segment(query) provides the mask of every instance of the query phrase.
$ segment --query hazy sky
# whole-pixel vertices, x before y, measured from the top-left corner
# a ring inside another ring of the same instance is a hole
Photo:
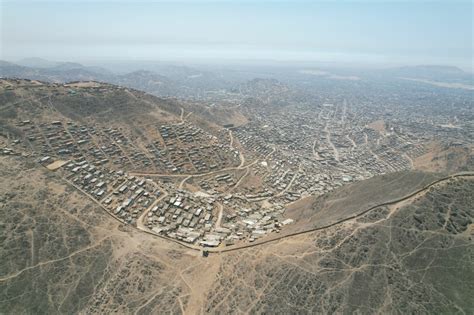
[[[1,0],[1,58],[11,60],[27,57],[40,57],[59,60],[126,59],[163,60],[204,59],[208,60],[229,59],[306,60],[388,63],[427,63],[450,64],[468,68],[472,67],[473,45],[473,10],[471,1],[361,1],[234,1],[230,0],[212,1],[51,1]]]

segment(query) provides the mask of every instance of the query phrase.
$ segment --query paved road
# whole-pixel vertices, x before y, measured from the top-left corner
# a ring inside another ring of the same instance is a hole
[[[339,153],[337,149],[331,140],[331,134],[328,128],[328,123],[326,123],[324,130],[327,134],[327,138],[328,144],[332,147],[334,154],[335,160],[338,161],[339,161]]]

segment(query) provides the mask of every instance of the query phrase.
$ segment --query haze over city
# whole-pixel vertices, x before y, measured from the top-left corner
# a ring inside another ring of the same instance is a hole
[[[2,0],[1,5],[1,58],[14,61],[20,58],[35,57],[66,61],[122,60],[202,61],[207,62],[246,61],[312,61],[342,63],[350,65],[370,65],[383,66],[423,64],[441,64],[458,66],[468,70],[472,67],[472,1],[234,1],[105,1],[14,1]]]

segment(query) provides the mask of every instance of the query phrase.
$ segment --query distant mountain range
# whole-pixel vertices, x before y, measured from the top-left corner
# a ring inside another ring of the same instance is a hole
[[[92,80],[97,81],[108,81],[112,79],[114,75],[109,71],[105,69],[94,67],[88,67],[75,63],[61,63],[51,64],[51,67],[32,67],[20,65],[4,61],[0,61],[0,76],[2,77],[31,79],[49,82],[59,82],[82,81],[88,81]]]
[[[209,90],[215,90],[231,88],[235,84],[224,79],[213,72],[203,71],[188,67],[167,65],[165,66],[149,65],[143,64],[143,68],[150,68],[151,70],[145,69],[135,70],[125,73],[116,73],[102,67],[94,66],[85,66],[79,63],[65,62],[55,62],[46,60],[39,58],[27,58],[15,63],[0,60],[0,77],[7,78],[16,78],[38,80],[46,82],[51,82],[62,83],[74,81],[95,81],[111,83],[141,90],[159,96],[192,97]],[[159,70],[160,74],[155,71]]]
[[[36,68],[50,68],[55,67],[61,64],[61,62],[50,61],[45,59],[39,58],[25,58],[16,62],[16,64],[20,65],[20,66]]]
[[[69,62],[56,62],[38,58],[27,58],[14,63],[0,60],[0,77],[29,79],[61,83],[75,81],[98,81],[116,84],[144,91],[159,96],[166,96],[191,98],[204,96],[207,92],[221,90],[247,92],[253,96],[260,93],[256,90],[273,85],[281,84],[275,80],[265,81],[256,80],[248,70],[228,69],[215,69],[207,71],[186,66],[180,66],[148,62],[126,63],[112,63],[107,68],[99,66],[85,66],[79,63]],[[394,68],[362,73],[361,77],[367,80],[376,81],[387,79],[404,79],[444,87],[469,88],[474,86],[473,74],[451,66],[421,65],[415,66]],[[295,74],[284,70],[280,74],[275,67],[275,73],[266,77],[285,81],[293,75],[293,82],[300,82],[308,78],[308,73],[319,73],[312,70],[300,71]],[[350,77],[337,75],[329,76],[329,78],[354,78],[357,73],[353,73]],[[330,80],[325,77],[316,77],[320,80]],[[113,72],[120,69],[121,73]]]

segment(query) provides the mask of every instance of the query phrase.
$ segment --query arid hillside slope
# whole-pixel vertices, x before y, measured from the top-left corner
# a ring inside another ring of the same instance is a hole
[[[281,312],[286,313],[349,312],[359,311],[365,313],[395,312],[450,313],[474,311],[472,300],[474,277],[472,208],[474,184],[472,177],[450,179],[410,199],[391,206],[378,208],[359,218],[325,229],[246,249],[202,257],[200,252],[189,250],[118,223],[97,206],[44,168],[21,157],[1,157],[0,165],[2,179],[0,209],[4,221],[1,246],[0,303],[2,313],[100,313],[107,312],[136,313],[165,312],[194,314],[199,313]]]

